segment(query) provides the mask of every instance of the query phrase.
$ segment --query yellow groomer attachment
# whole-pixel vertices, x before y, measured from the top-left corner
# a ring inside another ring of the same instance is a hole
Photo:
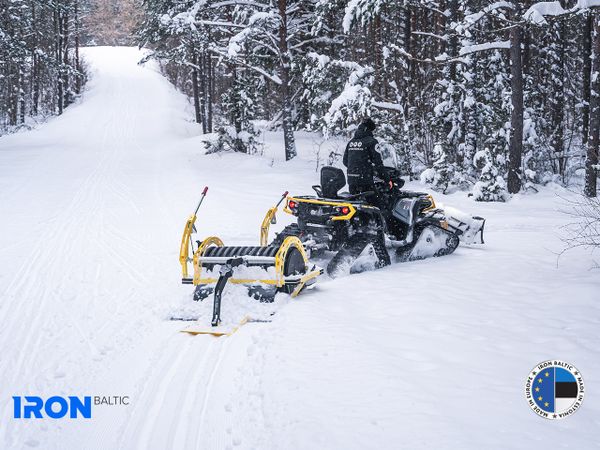
[[[259,246],[225,246],[222,240],[213,236],[200,240],[195,251],[191,236],[195,229],[195,223],[198,211],[209,188],[205,187],[195,212],[187,220],[181,241],[179,261],[182,267],[182,283],[195,285],[194,300],[198,301],[214,295],[212,320],[210,324],[195,323],[182,331],[193,334],[211,334],[216,336],[229,335],[252,318],[247,317],[241,322],[232,327],[222,327],[220,314],[223,291],[227,283],[239,284],[247,287],[249,296],[262,301],[273,301],[274,296],[279,292],[295,297],[306,287],[315,283],[318,276],[324,273],[322,269],[313,265],[309,262],[305,248],[297,236],[288,236],[279,245],[268,245],[269,226],[276,221],[276,215],[279,205],[286,199],[288,192],[284,193],[277,204],[268,210],[261,225]],[[189,271],[189,262],[193,267],[193,276]]]

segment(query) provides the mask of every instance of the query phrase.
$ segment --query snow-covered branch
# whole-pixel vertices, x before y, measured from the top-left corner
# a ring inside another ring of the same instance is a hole
[[[506,1],[499,1],[488,6],[484,8],[480,11],[466,16],[464,22],[470,26],[473,25],[486,16],[496,11],[504,9],[514,9],[514,5],[510,2]]]
[[[431,33],[419,31],[413,31],[412,34],[415,35],[425,36],[430,37],[441,40],[446,41],[448,41],[448,36],[440,35],[434,34],[436,33]]]
[[[230,22],[211,21],[205,20],[196,20],[195,24],[207,26],[225,27],[228,28],[240,28],[242,29],[246,27],[243,25],[237,24]]]
[[[523,17],[526,21],[540,25],[547,25],[546,17],[558,17],[581,12],[584,10],[594,8],[600,8],[600,0],[578,0],[577,4],[573,8],[567,9],[563,8],[560,1],[539,2],[534,4],[524,13]]]
[[[233,55],[227,54],[220,50],[213,47],[208,49],[211,52],[227,59],[234,59],[235,63],[245,67],[254,71],[262,75],[277,85],[281,85],[282,83],[281,79],[275,74],[270,74],[265,71],[259,67],[254,66],[246,63],[239,58],[237,54]]]
[[[387,102],[383,102],[373,101],[371,104],[372,106],[377,108],[382,109],[393,111],[402,112],[404,111],[404,108],[399,104]]]
[[[511,45],[509,40],[503,41],[491,42],[479,44],[465,46],[460,48],[459,53],[462,56],[478,52],[496,49],[509,49]]]
[[[262,4],[258,2],[247,0],[227,0],[207,5],[207,8],[217,9],[229,6],[249,6],[257,8],[263,8],[265,9],[269,7],[268,5]]]

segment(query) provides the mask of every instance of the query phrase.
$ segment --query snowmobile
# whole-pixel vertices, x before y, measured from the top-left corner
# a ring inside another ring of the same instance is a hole
[[[375,191],[356,194],[338,193],[347,184],[344,172],[338,168],[326,166],[321,169],[321,184],[313,186],[316,196],[288,196],[285,212],[298,218],[296,223],[288,226],[272,241],[271,246],[277,247],[291,237],[299,239],[311,258],[316,258],[330,252],[336,252],[327,265],[327,273],[331,277],[383,267],[391,263],[390,250],[396,262],[401,262],[448,255],[454,252],[460,242],[475,243],[477,236],[483,245],[485,220],[480,217],[453,217],[437,207],[431,195],[425,193],[402,190],[404,182],[395,169],[386,168],[393,185],[391,189],[383,180],[375,179]],[[379,200],[375,206],[374,198]]]
[[[269,225],[276,223],[276,214],[281,203],[287,198],[288,192],[284,193],[277,204],[268,210],[261,225],[259,246],[225,246],[220,238],[212,236],[196,242],[195,249],[191,235],[197,231],[195,225],[198,213],[209,188],[205,187],[195,211],[186,221],[180,245],[179,260],[182,270],[182,284],[195,285],[194,300],[198,301],[214,295],[211,327],[206,327],[200,323],[181,330],[193,334],[229,335],[248,319],[232,327],[221,327],[221,304],[223,291],[227,283],[240,284],[247,287],[249,295],[261,301],[273,301],[274,297],[279,291],[295,297],[308,287],[314,284],[323,270],[310,262],[305,247],[297,236],[288,236],[268,245]],[[192,263],[193,275],[188,267]]]

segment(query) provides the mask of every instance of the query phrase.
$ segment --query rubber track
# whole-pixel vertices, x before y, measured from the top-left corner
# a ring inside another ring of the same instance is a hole
[[[378,269],[391,263],[389,255],[382,240],[372,236],[358,235],[355,236],[339,250],[329,263],[327,267],[327,272],[330,276],[335,277],[335,272],[337,268],[349,258],[356,259],[369,244],[373,245],[378,261]]]

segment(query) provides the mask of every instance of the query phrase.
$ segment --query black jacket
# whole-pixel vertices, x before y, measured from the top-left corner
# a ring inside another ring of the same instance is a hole
[[[365,125],[361,124],[356,131],[354,137],[347,145],[343,158],[343,164],[347,167],[348,183],[351,191],[371,190],[368,188],[373,186],[373,176],[376,175],[386,181],[386,174],[381,156],[376,149],[378,142],[373,136],[372,132],[367,130]]]

